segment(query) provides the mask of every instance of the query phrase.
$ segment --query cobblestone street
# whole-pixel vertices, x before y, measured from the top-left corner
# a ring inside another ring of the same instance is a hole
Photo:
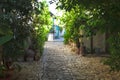
[[[109,72],[109,67],[104,65],[101,63],[99,62],[104,58],[98,57],[83,57],[76,54],[70,51],[68,47],[64,45],[63,46],[63,42],[46,42],[44,51],[43,56],[42,56],[40,61],[36,62],[31,62],[21,63],[21,64],[23,67],[22,71],[20,72],[20,76],[15,80],[120,80],[120,74],[110,73]]]
[[[71,59],[72,61],[72,56],[70,55],[69,54],[65,49],[66,48],[62,46],[64,45],[60,42],[59,43],[57,42],[52,43],[54,42],[49,42],[47,43],[46,43],[45,47],[45,51],[43,57],[44,55],[43,59],[44,73],[42,79],[43,80],[73,80],[72,72],[69,66],[72,66],[72,64],[70,64]]]

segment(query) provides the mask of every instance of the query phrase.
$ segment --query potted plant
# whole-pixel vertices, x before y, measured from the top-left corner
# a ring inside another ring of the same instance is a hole
[[[0,65],[0,80],[5,77],[5,74],[3,74],[3,70],[5,70],[5,66],[4,65]]]
[[[15,74],[15,71],[19,72],[21,70],[21,66],[18,64],[15,63],[11,65],[10,68],[11,69],[7,69],[5,65],[3,64],[0,65],[0,80],[11,80],[12,79],[14,74]]]
[[[13,37],[12,33],[11,35],[7,34],[9,35],[5,34],[7,35],[1,35],[0,38],[0,55],[1,53],[0,58],[0,80],[11,80],[12,76],[14,73],[15,69],[19,69],[13,66],[16,64],[13,65],[11,57],[6,57],[4,53],[4,45],[10,41]],[[8,56],[9,56],[9,55],[8,54]]]

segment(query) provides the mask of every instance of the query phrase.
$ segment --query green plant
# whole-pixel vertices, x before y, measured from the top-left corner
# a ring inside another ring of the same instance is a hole
[[[34,50],[36,47],[37,51],[39,51],[40,55],[42,55],[44,44],[46,40],[47,35],[49,31],[49,26],[50,28],[52,21],[51,23],[51,18],[50,13],[48,9],[48,6],[45,1],[38,3],[37,2],[38,5],[36,7],[37,11],[34,13],[33,14],[33,21],[34,21],[32,25],[33,25],[33,29],[34,31],[32,33],[32,37]]]
[[[48,32],[48,28],[51,24],[51,20],[50,15],[47,4],[44,3],[46,2],[37,2],[37,0],[1,0],[0,3],[0,45],[2,45],[3,51],[3,62],[6,63],[6,60],[7,62],[8,58],[13,59],[10,61],[14,61],[21,56],[23,56],[25,52],[26,47],[28,47],[32,45],[28,44],[27,39],[29,36],[31,39],[33,44],[32,48],[33,47],[35,51],[40,51],[40,53],[42,53],[44,44],[46,37],[46,36]]]
[[[0,65],[0,78],[4,78],[5,77],[5,73],[4,75],[3,70],[5,70],[6,69],[4,65]]]
[[[15,71],[20,72],[22,68],[20,64],[16,63],[14,63],[11,65],[11,69],[12,67]]]
[[[0,45],[2,45],[11,40],[13,37],[12,35],[5,35],[7,36],[0,37]]]
[[[23,56],[25,52],[24,50],[26,47],[25,41],[27,41],[27,38],[30,36],[31,32],[31,23],[28,22],[30,22],[32,17],[32,13],[33,13],[35,9],[33,5],[36,1],[37,4],[37,1],[35,0],[26,0],[28,1],[20,0],[1,0],[0,3],[0,45],[2,45],[2,54],[3,54],[2,56],[1,54],[3,62],[5,66],[9,61],[9,60],[13,63],[18,58],[21,56]]]
[[[9,70],[8,68],[7,70],[6,65],[2,64],[1,66],[0,64],[0,79],[3,78],[4,79],[8,77],[13,75],[15,71],[16,72],[20,72],[21,71],[21,67],[20,64],[15,63],[11,65]]]
[[[72,0],[74,1],[68,0],[60,0],[61,5],[60,6],[59,4],[60,8],[65,9],[65,10],[70,12],[74,9],[76,9],[76,6],[80,6],[78,7],[81,11],[75,13],[75,15],[78,14],[80,14],[80,19],[84,21],[83,22],[85,26],[84,28],[83,26],[83,30],[85,31],[86,36],[87,36],[91,37],[91,44],[92,42],[93,44],[93,40],[92,36],[95,34],[96,34],[97,31],[101,31],[103,33],[109,33],[110,35],[109,41],[109,45],[112,47],[110,48],[109,49],[111,55],[110,59],[108,59],[109,64],[107,65],[110,65],[111,69],[119,71],[120,69],[117,67],[120,67],[120,63],[119,59],[118,59],[120,55],[119,52],[119,43],[120,41],[118,37],[116,37],[120,32],[120,26],[119,28],[120,22],[120,18],[117,17],[120,17],[119,13],[120,9],[119,4],[120,6],[119,0],[106,0],[108,1],[98,0],[94,1],[90,0]],[[80,21],[76,24],[81,24],[81,21]],[[117,44],[115,45],[113,47],[113,44]],[[85,14],[84,12],[85,10]]]
[[[120,69],[120,54],[119,56],[120,52],[119,51],[120,47],[120,43],[119,45],[120,41],[120,35],[118,32],[117,36],[115,33],[113,37],[112,35],[110,39],[109,37],[109,42],[111,43],[110,46],[110,53],[111,51],[110,55],[111,53],[109,60],[108,58],[105,62],[105,64],[110,65],[111,69],[111,70],[115,70],[119,71]]]

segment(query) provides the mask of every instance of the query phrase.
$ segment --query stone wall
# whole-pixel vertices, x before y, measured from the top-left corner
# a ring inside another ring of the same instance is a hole
[[[98,34],[94,36],[93,39],[93,48],[98,49],[100,49],[101,52],[105,52],[105,40],[106,42],[105,38],[105,34],[100,33],[96,33]],[[85,46],[90,49],[90,38],[83,38],[83,40],[81,41],[83,41]]]
[[[105,52],[105,34],[98,33],[95,37],[94,35],[93,43],[95,44],[93,44],[94,48],[100,48],[101,51]]]

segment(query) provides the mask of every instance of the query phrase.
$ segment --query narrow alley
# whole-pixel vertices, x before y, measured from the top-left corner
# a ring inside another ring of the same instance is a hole
[[[109,67],[104,65],[101,62],[100,64],[101,59],[104,59],[101,57],[83,57],[74,53],[75,52],[71,52],[68,47],[63,44],[63,42],[59,42],[55,41],[57,42],[46,42],[45,44],[43,56],[42,56],[40,61],[36,62],[32,62],[22,63],[20,64],[23,65],[23,68],[19,75],[21,75],[15,80],[114,80],[120,80],[118,79],[120,75],[114,75],[109,73]],[[23,74],[24,72],[24,76]]]

